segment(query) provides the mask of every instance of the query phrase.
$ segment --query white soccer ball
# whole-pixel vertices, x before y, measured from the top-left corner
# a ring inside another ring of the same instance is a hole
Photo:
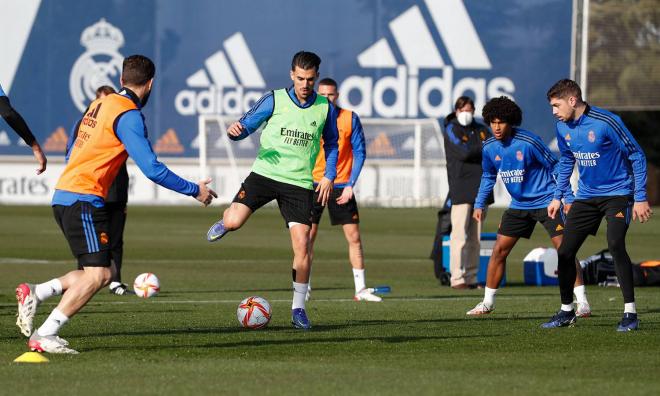
[[[271,307],[268,301],[262,297],[254,296],[243,299],[237,308],[237,318],[243,327],[253,329],[257,329],[265,327],[269,322],[271,318]]]
[[[155,274],[151,273],[144,273],[137,276],[134,282],[134,290],[137,296],[143,298],[147,298],[152,297],[158,294],[160,290],[160,284],[158,279]]]

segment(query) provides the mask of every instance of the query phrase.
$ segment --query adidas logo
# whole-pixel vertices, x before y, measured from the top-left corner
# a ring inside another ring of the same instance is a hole
[[[392,144],[387,135],[383,131],[376,136],[376,137],[367,147],[367,156],[385,157],[389,157],[394,156],[396,152]]]
[[[184,147],[180,142],[177,135],[175,130],[170,128],[158,139],[154,147],[154,151],[159,154],[163,153],[168,154],[180,154],[184,152]]]
[[[367,76],[349,76],[340,85],[339,91],[343,93],[339,100],[342,107],[351,108],[364,117],[379,116],[387,118],[402,117],[442,117],[451,112],[455,99],[467,92],[474,95],[476,109],[478,114],[488,98],[500,96],[512,96],[515,90],[513,80],[499,75],[487,81],[482,75],[471,75],[453,82],[454,69],[484,71],[492,69],[491,63],[462,0],[424,0],[425,8],[433,22],[433,27],[427,24],[420,6],[414,5],[388,23],[394,43],[382,38],[359,54],[357,58],[358,64],[363,68],[393,69],[395,74],[377,79]],[[449,58],[451,65],[443,57],[434,37],[434,33],[439,36]],[[390,44],[395,44],[403,62],[398,60]],[[431,69],[425,74],[426,78],[422,80],[420,70]],[[352,96],[351,91],[360,91]],[[351,102],[351,97],[360,99]],[[437,70],[443,71],[441,77]]]
[[[556,231],[561,231],[565,228],[560,224],[558,224],[556,228]]]
[[[178,113],[185,116],[204,114],[226,114],[237,115],[245,113],[263,94],[263,90],[266,86],[264,79],[242,34],[238,31],[223,42],[224,51],[220,50],[208,57],[204,62],[204,67],[195,72],[186,79],[186,84],[190,89],[181,90],[175,97],[175,107]],[[246,91],[246,89],[258,89]]]
[[[11,141],[6,131],[2,130],[1,132],[0,130],[0,146],[7,146],[11,145]]]
[[[68,135],[63,127],[58,127],[46,140],[43,146],[45,151],[50,152],[62,152],[62,153],[66,151],[66,147],[68,140]]]
[[[625,217],[623,213],[622,212],[618,212],[615,216],[617,218],[623,218]]]
[[[495,156],[495,161],[501,161],[501,157],[498,155]]]

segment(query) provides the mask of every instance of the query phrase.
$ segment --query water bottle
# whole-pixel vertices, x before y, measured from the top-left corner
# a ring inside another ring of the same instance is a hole
[[[371,288],[369,288],[368,291],[373,294],[386,294],[391,292],[391,290],[390,286],[384,285],[380,285],[382,286],[378,286]]]

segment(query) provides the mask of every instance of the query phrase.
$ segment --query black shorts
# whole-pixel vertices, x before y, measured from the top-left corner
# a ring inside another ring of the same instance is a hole
[[[559,214],[553,219],[548,216],[546,208],[524,210],[518,209],[507,209],[503,215],[498,230],[498,234],[505,236],[512,237],[530,239],[537,222],[542,224],[551,238],[558,236],[563,234],[564,227],[563,208],[560,208]]]
[[[311,226],[311,219],[313,194],[313,190],[306,189],[298,186],[273,180],[255,173],[251,172],[242,184],[240,189],[234,198],[233,202],[240,203],[247,206],[254,212],[258,209],[274,199],[277,201],[281,214],[285,221],[287,227],[290,222],[295,222]]]
[[[336,202],[343,192],[343,188],[334,188],[331,193],[327,205],[330,216],[331,224],[334,225],[355,224],[359,224],[359,214],[355,195],[345,204],[341,205]],[[312,214],[312,223],[319,224],[325,207],[318,201],[319,193],[314,193],[314,204]]]
[[[56,221],[63,232],[73,254],[78,259],[78,268],[89,267],[110,267],[110,246],[108,214],[105,207],[97,208],[87,202],[79,201],[70,206],[54,205],[53,210]]]
[[[596,235],[598,228],[604,216],[609,224],[616,223],[620,223],[626,227],[630,224],[633,204],[633,198],[626,196],[614,196],[612,197],[600,197],[581,200],[575,200],[567,216],[566,223],[566,231]]]

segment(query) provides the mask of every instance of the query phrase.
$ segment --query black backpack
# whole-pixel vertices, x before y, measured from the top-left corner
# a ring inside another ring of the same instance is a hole
[[[609,250],[605,249],[579,262],[583,271],[584,284],[597,284],[606,286],[613,282],[617,282],[615,267],[614,262]]]

